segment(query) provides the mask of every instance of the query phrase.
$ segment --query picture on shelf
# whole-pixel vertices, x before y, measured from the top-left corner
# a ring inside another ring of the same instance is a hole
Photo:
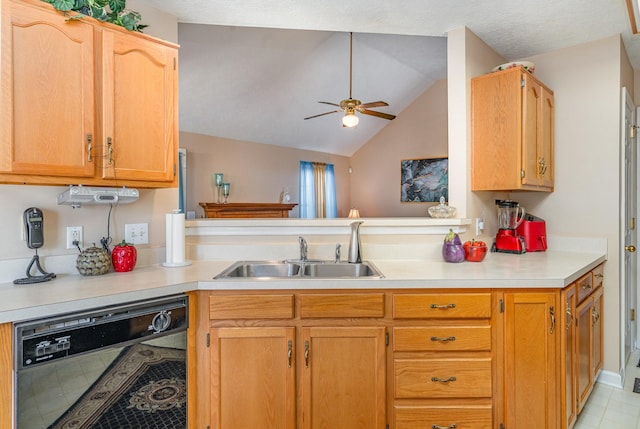
[[[438,202],[442,196],[448,202],[448,158],[443,157],[439,158],[413,159],[401,160],[401,202]]]

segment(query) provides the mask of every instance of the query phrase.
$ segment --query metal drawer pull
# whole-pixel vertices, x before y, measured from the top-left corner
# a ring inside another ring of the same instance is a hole
[[[287,353],[288,367],[291,368],[292,366],[292,357],[293,353],[292,346],[292,340],[288,340],[287,347]]]
[[[444,309],[455,308],[456,306],[456,304],[452,303],[450,304],[431,304],[430,307],[432,309]]]
[[[603,278],[603,274],[601,273],[595,273],[594,276],[598,278]]]
[[[453,424],[446,426],[442,426],[434,424],[430,427],[433,429],[453,429],[457,428],[457,424],[453,423]]]
[[[436,382],[447,383],[452,382],[457,380],[458,379],[454,376],[452,376],[448,378],[447,379],[435,377],[432,377],[431,381]]]
[[[585,282],[582,287],[583,290],[587,290],[592,288],[592,284],[589,282]]]
[[[432,338],[431,336],[431,341],[436,342],[436,341],[443,342],[451,342],[456,340],[456,338],[455,336],[451,336],[446,338],[433,336]]]

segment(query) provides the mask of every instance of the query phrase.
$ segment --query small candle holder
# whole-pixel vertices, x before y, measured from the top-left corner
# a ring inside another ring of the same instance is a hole
[[[214,176],[214,184],[217,189],[216,198],[216,203],[220,204],[221,202],[221,191],[223,184],[223,174],[221,173],[215,173]]]
[[[228,203],[228,199],[230,192],[230,183],[223,183],[222,186],[222,191],[224,198],[224,204],[226,204]]]

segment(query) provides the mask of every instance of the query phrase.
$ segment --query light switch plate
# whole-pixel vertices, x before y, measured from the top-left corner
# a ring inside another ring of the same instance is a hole
[[[148,223],[139,223],[137,224],[125,224],[125,241],[130,244],[149,244],[148,231]]]

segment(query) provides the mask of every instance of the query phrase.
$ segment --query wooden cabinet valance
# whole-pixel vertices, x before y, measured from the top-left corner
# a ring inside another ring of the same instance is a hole
[[[297,204],[263,203],[208,203],[202,202],[198,204],[204,209],[205,218],[289,218],[289,211],[293,209]]]

